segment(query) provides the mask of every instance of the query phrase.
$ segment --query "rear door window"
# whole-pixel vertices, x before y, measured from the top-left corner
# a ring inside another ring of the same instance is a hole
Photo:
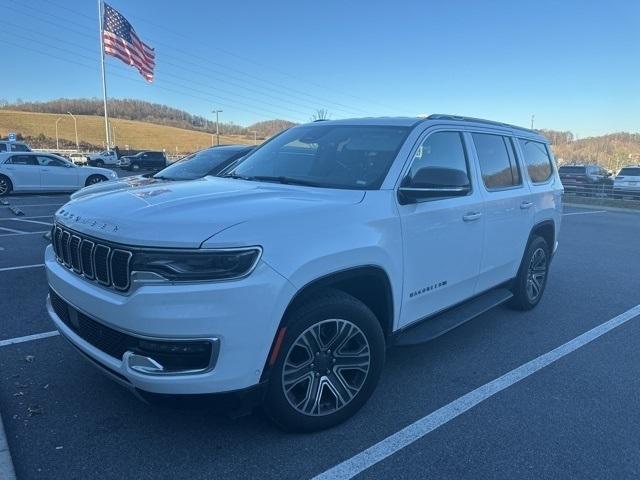
[[[527,139],[520,138],[519,141],[524,157],[524,161],[530,178],[533,183],[542,183],[547,181],[552,175],[552,161],[545,144]]]
[[[484,184],[488,190],[496,190],[518,186],[522,184],[518,167],[513,150],[513,146],[509,137],[494,134],[472,133],[472,136],[478,157],[481,172]]]
[[[36,157],[31,155],[13,155],[8,159],[6,163],[10,164],[19,165],[23,165],[38,166],[39,164]]]

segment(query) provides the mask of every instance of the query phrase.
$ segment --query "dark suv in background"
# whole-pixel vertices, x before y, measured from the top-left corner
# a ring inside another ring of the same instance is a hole
[[[132,156],[122,156],[118,162],[118,166],[126,170],[137,171],[144,169],[149,170],[159,170],[165,168],[167,165],[167,160],[165,154],[159,151],[144,151]]]
[[[567,165],[559,167],[558,171],[562,183],[566,192],[582,193],[587,194],[611,194],[613,186],[613,180],[610,173],[603,168],[597,165]]]

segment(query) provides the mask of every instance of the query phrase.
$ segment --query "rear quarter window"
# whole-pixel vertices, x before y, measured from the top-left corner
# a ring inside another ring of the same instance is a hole
[[[618,176],[640,176],[640,167],[636,168],[624,168],[619,171]]]
[[[524,161],[530,178],[533,183],[542,183],[547,181],[551,176],[553,171],[551,158],[544,143],[534,141],[520,138],[518,140],[524,157]]]

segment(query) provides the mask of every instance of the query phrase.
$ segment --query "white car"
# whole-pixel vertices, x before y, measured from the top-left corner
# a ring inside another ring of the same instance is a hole
[[[150,400],[168,395],[220,394],[235,397],[239,406],[253,400],[264,401],[268,416],[285,429],[311,431],[333,426],[355,413],[373,393],[383,368],[386,346],[425,342],[504,302],[519,310],[533,309],[542,298],[561,223],[561,197],[563,190],[547,140],[533,131],[495,122],[434,114],[427,118],[372,119],[327,121],[292,127],[254,150],[224,176],[146,186],[77,198],[56,211],[51,244],[44,255],[49,286],[48,312],[60,333],[112,378]]]
[[[60,192],[73,191],[86,186],[104,181],[117,179],[116,173],[106,169],[90,167],[78,167],[68,160],[56,155],[36,152],[14,152],[12,153],[0,153],[0,196],[6,195],[12,192]]]
[[[640,200],[640,165],[632,165],[623,167],[615,178],[614,180],[613,191],[614,198],[631,197],[637,200]]]
[[[74,164],[79,165],[87,165],[88,163],[88,158],[86,155],[79,153],[72,153],[68,155],[68,157]]]
[[[101,167],[106,166],[116,166],[118,163],[118,157],[116,152],[112,150],[108,150],[95,154],[90,154],[88,160],[88,164],[92,166]]]

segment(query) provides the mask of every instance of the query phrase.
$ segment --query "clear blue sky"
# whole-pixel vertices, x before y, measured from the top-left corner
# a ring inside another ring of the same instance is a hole
[[[581,137],[616,131],[640,131],[640,0],[541,0],[361,1],[327,0],[223,1],[113,0],[109,3],[129,19],[142,39],[157,49],[156,81],[148,86],[135,70],[108,56],[107,60],[109,96],[138,98],[170,105],[204,116],[215,108],[223,109],[222,120],[243,124],[276,117],[306,122],[316,108],[327,108],[332,118],[374,115],[415,115],[427,113],[452,113],[477,116],[528,126],[533,113],[536,127],[571,130]],[[91,0],[0,0],[3,16],[0,40],[5,65],[0,76],[0,97],[10,101],[101,96],[96,2]]]

